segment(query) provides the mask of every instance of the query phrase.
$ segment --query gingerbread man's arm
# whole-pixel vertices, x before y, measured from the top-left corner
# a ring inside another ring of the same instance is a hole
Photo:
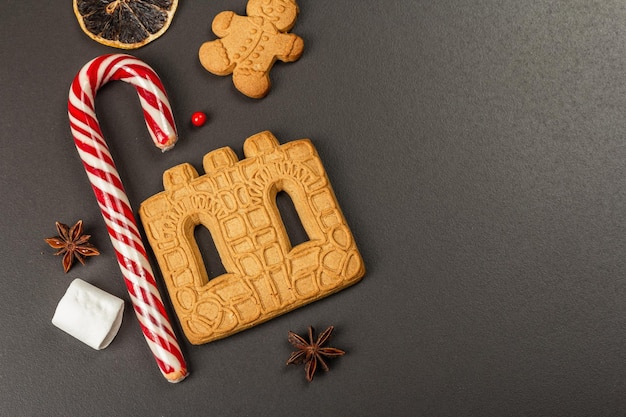
[[[212,31],[220,38],[228,35],[230,27],[231,27],[231,23],[234,17],[238,15],[231,11],[224,11],[216,15],[212,23]]]
[[[303,39],[294,34],[288,33],[278,35],[278,38],[276,54],[276,58],[284,62],[292,62],[297,60],[301,56],[303,51],[304,45]]]

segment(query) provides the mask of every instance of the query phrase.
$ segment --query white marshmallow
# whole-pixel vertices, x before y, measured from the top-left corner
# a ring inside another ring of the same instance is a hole
[[[93,348],[99,350],[106,348],[116,335],[122,322],[124,301],[80,279],[75,279],[70,285],[66,293],[59,302],[52,320],[52,324]]]

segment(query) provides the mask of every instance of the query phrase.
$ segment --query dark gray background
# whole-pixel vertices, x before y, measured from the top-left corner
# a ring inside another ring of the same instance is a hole
[[[179,385],[168,384],[159,373],[133,315],[107,233],[69,131],[66,106],[69,85],[79,68],[97,55],[119,51],[95,43],[80,31],[69,1],[4,0],[0,9],[1,90],[0,113],[1,255],[0,298],[0,416],[170,416],[193,415],[222,416],[626,416],[626,93],[626,3],[616,0],[574,0],[372,1],[300,0],[301,14],[293,31],[305,39],[305,53],[297,63],[275,65],[272,92],[262,101],[248,99],[235,90],[229,77],[217,77],[203,70],[196,57],[200,43],[215,38],[210,30],[211,18],[224,9],[244,14],[245,0],[182,1],[171,27],[162,38],[132,53],[154,67],[167,86],[181,138],[174,150],[163,155],[150,143],[133,88],[112,82],[98,93],[97,113],[133,206],[162,190],[162,171],[185,161],[200,169],[203,154],[228,145],[241,157],[244,139],[262,130],[271,130],[282,143],[307,136],[316,145],[367,266],[366,277],[354,287],[235,336],[202,346],[192,346],[180,338],[192,375]],[[55,306],[73,278],[81,278],[128,301],[123,324],[112,345],[97,352],[50,325]],[[349,352],[331,363],[331,372],[306,383],[302,369],[283,365],[292,350],[286,339],[288,329],[304,333],[309,323],[320,329],[333,323],[337,328],[332,344]],[[55,234],[54,221],[72,223],[81,218],[102,254],[64,275],[60,261],[42,239]],[[199,130],[190,126],[190,115],[199,109],[209,114],[208,124]]]

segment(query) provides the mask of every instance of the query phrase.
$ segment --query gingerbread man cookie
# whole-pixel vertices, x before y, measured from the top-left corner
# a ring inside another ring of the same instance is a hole
[[[225,11],[218,14],[212,22],[212,30],[221,39],[205,42],[199,50],[199,59],[204,68],[213,74],[222,76],[232,74],[235,87],[244,94],[252,98],[263,98],[269,91],[271,85],[269,73],[276,59],[286,62],[293,62],[301,56],[304,44],[301,37],[287,32],[294,26],[299,10],[295,0],[249,0],[246,8],[247,16],[240,16],[231,11]]]

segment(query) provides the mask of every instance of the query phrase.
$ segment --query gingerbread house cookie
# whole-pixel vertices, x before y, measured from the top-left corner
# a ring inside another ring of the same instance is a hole
[[[213,74],[222,76],[232,74],[235,87],[244,94],[252,98],[263,98],[269,91],[271,83],[269,73],[276,60],[287,62],[295,61],[301,56],[304,44],[301,37],[287,32],[294,26],[299,10],[295,0],[249,0],[247,6],[247,16],[240,16],[231,11],[225,11],[218,14],[212,22],[212,29],[219,39],[203,43],[199,51],[199,59],[204,68]]]
[[[158,261],[172,302],[186,337],[192,344],[201,344],[225,337],[327,296],[359,281],[365,272],[362,259],[334,194],[322,163],[312,143],[307,138],[280,145],[272,133],[265,131],[248,138],[244,145],[245,159],[240,161],[230,147],[209,152],[203,159],[205,174],[200,176],[190,164],[182,164],[164,172],[164,191],[147,199],[141,206],[139,212],[149,241]],[[291,198],[309,240],[292,248],[276,203],[276,195],[284,190]],[[205,265],[194,237],[195,227],[207,227],[227,273],[209,280]]]

